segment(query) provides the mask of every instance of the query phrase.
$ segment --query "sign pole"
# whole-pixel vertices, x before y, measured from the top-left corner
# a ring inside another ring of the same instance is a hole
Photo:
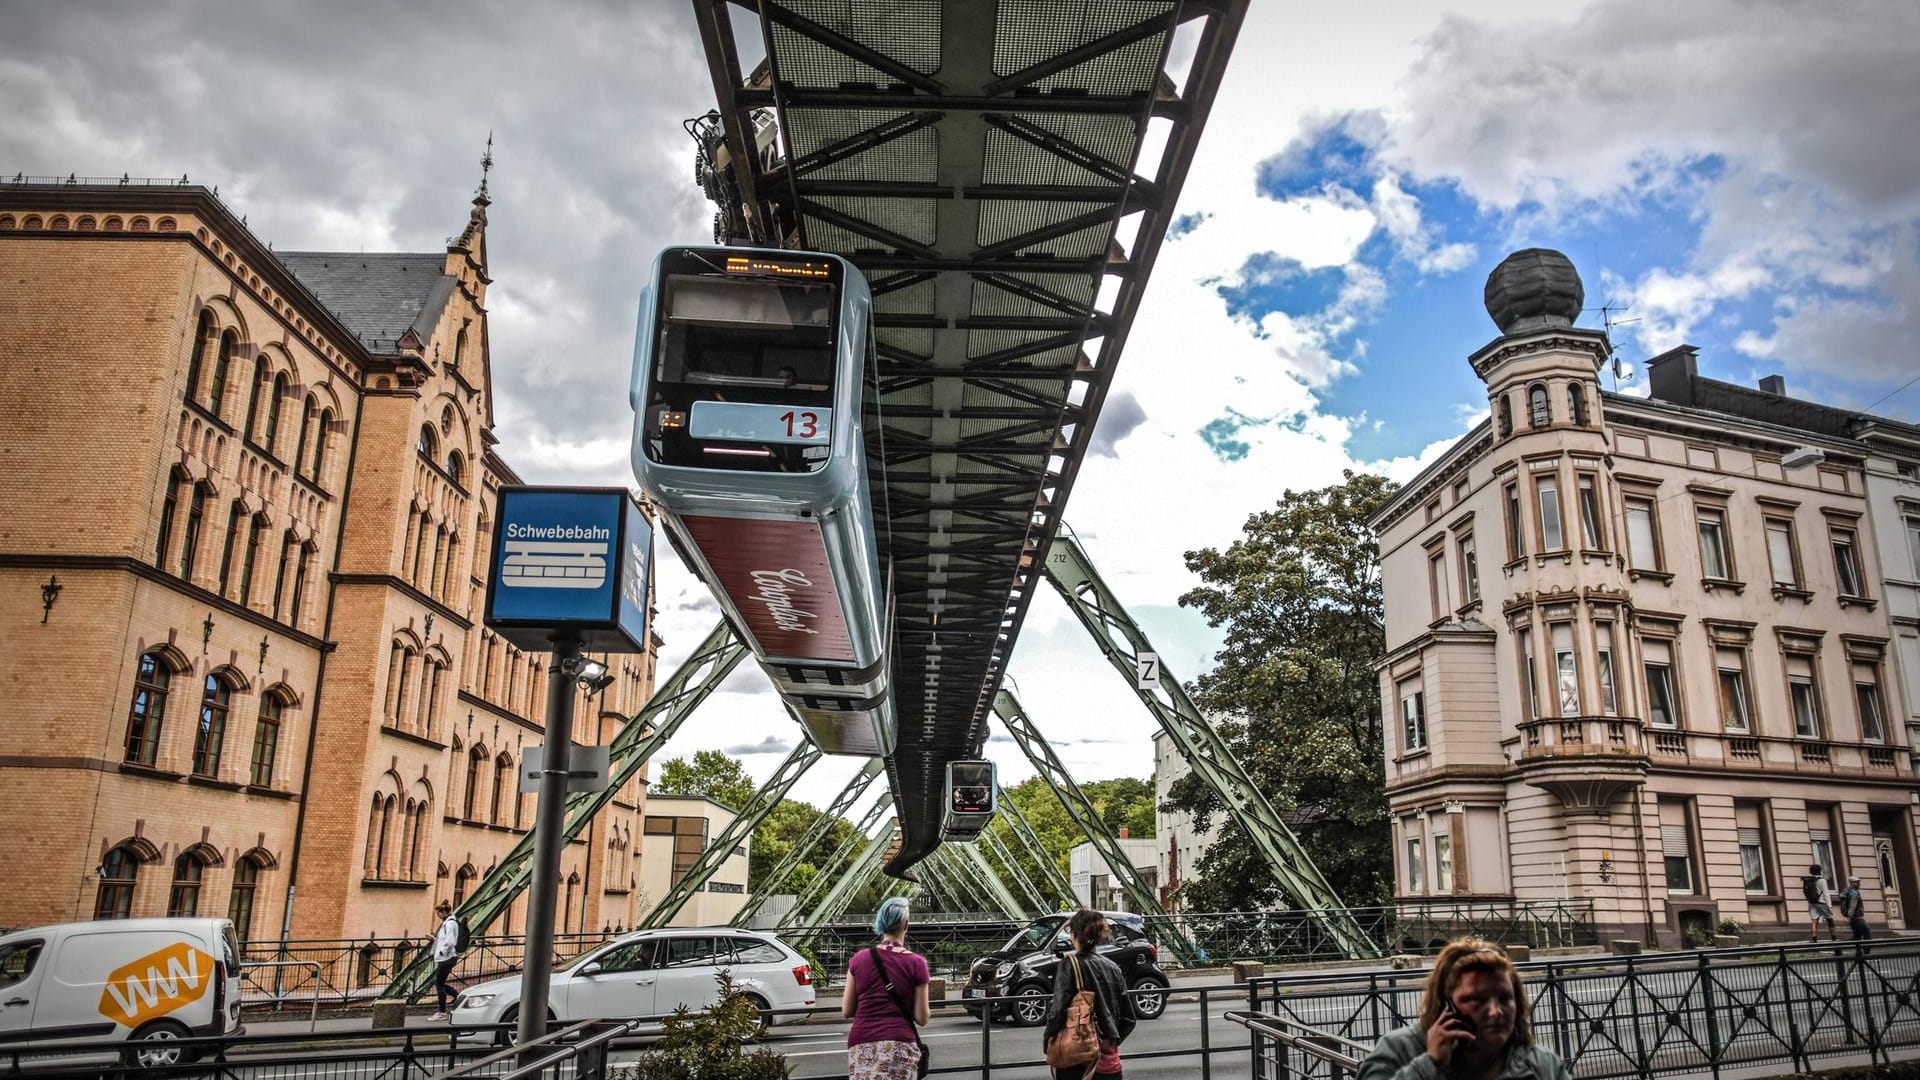
[[[559,869],[571,746],[576,679],[582,645],[577,633],[563,631],[553,634],[543,747],[543,764],[536,811],[533,862],[529,887],[524,960],[518,1022],[518,1045],[524,1048],[545,1035],[556,916]],[[527,1068],[540,1052],[523,1049],[519,1066]]]

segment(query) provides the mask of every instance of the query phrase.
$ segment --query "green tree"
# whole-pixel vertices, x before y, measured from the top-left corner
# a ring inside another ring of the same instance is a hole
[[[1227,633],[1215,668],[1197,680],[1195,702],[1214,722],[1256,785],[1285,817],[1345,905],[1375,905],[1391,900],[1391,858],[1377,677],[1372,666],[1384,647],[1384,613],[1376,541],[1368,523],[1396,488],[1384,477],[1346,472],[1343,483],[1312,491],[1286,491],[1273,509],[1249,517],[1242,537],[1223,550],[1188,551],[1185,561],[1204,583],[1180,598]],[[1188,910],[1238,910],[1277,906],[1284,900],[1277,884],[1245,833],[1231,821],[1189,877],[1185,899]],[[1202,828],[1225,808],[1197,776],[1188,776],[1169,792],[1168,809],[1191,811]]]
[[[697,796],[708,798],[736,811],[744,807],[758,789],[758,785],[737,760],[717,750],[703,750],[695,753],[691,759],[681,758],[670,759],[662,765],[659,777],[650,788],[654,794]]]

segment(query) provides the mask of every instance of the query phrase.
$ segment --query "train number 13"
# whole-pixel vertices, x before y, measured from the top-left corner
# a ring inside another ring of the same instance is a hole
[[[786,426],[786,433],[789,437],[812,438],[818,436],[819,415],[812,411],[798,411],[790,410],[781,414],[779,418]]]

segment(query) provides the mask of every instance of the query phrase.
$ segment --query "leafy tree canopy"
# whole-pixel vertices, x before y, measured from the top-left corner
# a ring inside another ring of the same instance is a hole
[[[691,759],[681,758],[670,759],[662,765],[659,777],[650,787],[653,794],[706,797],[736,811],[744,807],[756,792],[758,786],[739,761],[717,750],[703,750],[695,753]]]
[[[1249,517],[1242,536],[1223,551],[1203,548],[1184,557],[1203,582],[1180,599],[1227,633],[1215,668],[1197,680],[1195,702],[1215,723],[1254,782],[1285,817],[1345,905],[1362,907],[1391,900],[1390,835],[1386,804],[1378,683],[1372,665],[1384,646],[1384,616],[1376,543],[1368,522],[1393,494],[1395,485],[1383,477],[1348,472],[1342,483],[1309,492],[1286,491],[1273,509]],[[1246,910],[1288,903],[1244,832],[1230,821],[1184,885],[1187,910]],[[1167,808],[1192,812],[1202,829],[1225,807],[1194,775],[1170,790]]]

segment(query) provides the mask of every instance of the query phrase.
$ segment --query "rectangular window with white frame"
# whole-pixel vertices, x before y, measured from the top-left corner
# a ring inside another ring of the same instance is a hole
[[[1607,548],[1603,531],[1597,474],[1582,472],[1577,477],[1577,494],[1583,543],[1586,550],[1603,551]]]
[[[1444,831],[1437,831],[1433,837],[1435,878],[1435,895],[1450,895],[1454,889],[1454,867],[1451,835]]]
[[[1427,722],[1424,713],[1424,696],[1420,680],[1415,679],[1400,683],[1399,692],[1403,723],[1403,754],[1409,754],[1426,749],[1428,744]]]
[[[1696,511],[1702,569],[1704,578],[1716,580],[1728,580],[1734,577],[1727,538],[1727,523],[1725,509],[1701,506]]]
[[[1810,654],[1789,654],[1786,658],[1789,697],[1794,719],[1796,737],[1818,739],[1823,737],[1822,711],[1820,705],[1818,684],[1814,668],[1814,657]]]
[[[1556,623],[1549,626],[1554,658],[1554,685],[1558,714],[1562,717],[1575,717],[1583,715],[1582,703],[1572,625],[1568,623]]]
[[[1526,710],[1526,720],[1540,719],[1541,714],[1536,675],[1531,630],[1523,628],[1516,632],[1516,643],[1521,669],[1521,679],[1523,686],[1522,700]]]
[[[1553,552],[1565,550],[1567,546],[1564,535],[1560,497],[1557,477],[1550,474],[1535,477],[1535,483],[1543,552]]]
[[[1680,722],[1673,665],[1672,643],[1665,640],[1644,640],[1642,647],[1647,688],[1647,722],[1652,726],[1662,728],[1677,728]]]
[[[1629,564],[1630,569],[1653,572],[1663,572],[1665,568],[1659,545],[1655,501],[1649,496],[1628,496],[1623,501],[1627,531]]]
[[[1768,517],[1765,522],[1772,584],[1777,587],[1788,589],[1800,589],[1802,578],[1792,519],[1788,518]]]
[[[1417,836],[1407,836],[1406,843],[1407,893],[1411,895],[1422,895],[1425,891],[1425,871],[1422,839]]]
[[[1861,738],[1869,742],[1886,742],[1885,708],[1880,688],[1877,665],[1864,662],[1856,662],[1852,665],[1856,702],[1859,718]]]
[[[1603,714],[1609,716],[1618,715],[1618,701],[1616,689],[1613,643],[1613,624],[1606,622],[1595,623],[1596,647],[1596,669],[1601,697],[1600,702]]]
[[[1747,734],[1751,732],[1751,706],[1744,651],[1738,648],[1718,647],[1716,653],[1720,704],[1724,730],[1732,733]]]
[[[1910,555],[1913,580],[1920,581],[1920,516],[1908,516],[1904,519]]]

